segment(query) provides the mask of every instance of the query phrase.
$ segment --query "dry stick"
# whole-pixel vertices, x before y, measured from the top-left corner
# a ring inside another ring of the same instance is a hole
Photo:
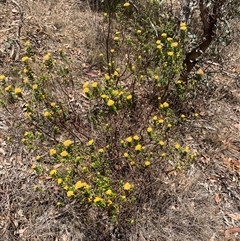
[[[186,54],[186,56],[183,64],[184,70],[183,72],[182,70],[181,76],[182,80],[186,82],[189,74],[196,64],[197,62],[197,58],[199,58],[208,48],[212,42],[213,39],[215,35],[215,30],[217,22],[220,16],[221,8],[226,2],[226,0],[223,0],[215,1],[213,7],[213,12],[211,13],[208,7],[204,4],[204,0],[199,0],[200,17],[203,25],[203,29],[204,33],[203,32],[202,42],[196,47]]]
[[[14,0],[11,0],[12,3],[19,9],[20,17],[17,30],[16,35],[15,44],[16,42],[17,50],[15,54],[15,58],[14,59],[15,61],[19,59],[20,51],[21,50],[20,41],[21,29],[23,25],[23,13],[24,13],[22,8],[18,2]],[[11,54],[11,58],[13,58],[15,50],[14,51],[14,47]]]

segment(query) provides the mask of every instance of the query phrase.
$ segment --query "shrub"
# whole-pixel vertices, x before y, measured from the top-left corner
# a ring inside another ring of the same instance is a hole
[[[142,204],[142,200],[150,199],[157,190],[151,187],[159,179],[159,175],[173,171],[180,171],[191,163],[196,155],[188,147],[183,145],[176,134],[177,127],[189,118],[179,106],[184,106],[189,95],[197,82],[202,78],[203,72],[199,71],[194,78],[187,82],[181,81],[181,73],[183,69],[184,53],[187,27],[185,23],[175,24],[170,20],[165,22],[167,16],[161,16],[157,20],[154,14],[157,7],[155,2],[140,5],[137,13],[133,11],[129,16],[131,3],[117,4],[116,9],[106,8],[104,15],[104,25],[107,29],[106,35],[105,53],[100,53],[102,67],[105,71],[100,78],[83,82],[72,75],[71,63],[62,49],[55,53],[46,53],[40,61],[33,55],[34,51],[29,40],[25,45],[25,53],[22,58],[22,67],[19,71],[19,80],[14,86],[10,84],[10,79],[1,74],[1,105],[11,112],[11,106],[24,106],[24,113],[17,120],[21,125],[22,130],[29,129],[23,134],[22,143],[37,154],[33,167],[38,175],[48,174],[66,193],[67,198],[76,200],[85,208],[98,208],[107,214],[112,220],[127,219],[133,220],[131,216],[121,216],[124,212]]]

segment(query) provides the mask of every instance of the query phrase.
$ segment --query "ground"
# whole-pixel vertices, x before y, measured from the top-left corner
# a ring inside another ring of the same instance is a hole
[[[207,80],[214,83],[214,89],[209,89],[212,98],[203,99],[203,104],[199,108],[199,117],[182,130],[184,141],[199,151],[198,158],[188,171],[165,179],[164,183],[168,191],[160,191],[153,202],[147,204],[138,214],[140,221],[133,224],[131,230],[112,229],[109,223],[99,223],[87,225],[81,221],[81,215],[94,215],[96,214],[79,212],[76,203],[68,202],[66,206],[60,208],[56,206],[56,200],[64,199],[60,190],[56,189],[50,181],[37,178],[32,169],[32,158],[31,153],[27,152],[18,139],[12,143],[7,142],[7,138],[11,132],[16,138],[20,138],[21,134],[14,130],[15,124],[11,115],[2,109],[0,116],[0,240],[4,241],[23,240],[53,240],[57,241],[76,240],[129,240],[133,241],[158,240],[214,241],[223,240],[240,240],[240,81],[237,77],[240,72],[240,47],[238,42],[240,26],[233,22],[235,31],[231,45],[224,49],[221,63],[207,62],[207,73],[213,73]],[[86,79],[98,76],[100,72],[94,65],[98,58],[92,49],[96,48],[97,30],[100,26],[100,14],[91,12],[88,6],[74,0],[62,1],[9,1],[5,3],[0,1],[1,12],[0,21],[0,71],[7,76],[11,71],[11,67],[18,64],[20,60],[21,52],[18,47],[23,45],[26,40],[30,40],[36,49],[39,57],[49,51],[55,52],[62,47],[70,56],[74,67],[75,77]],[[34,185],[43,186],[44,192],[34,192]],[[21,10],[24,16],[21,20]],[[111,237],[105,233],[111,232]],[[44,186],[47,181],[49,186]]]

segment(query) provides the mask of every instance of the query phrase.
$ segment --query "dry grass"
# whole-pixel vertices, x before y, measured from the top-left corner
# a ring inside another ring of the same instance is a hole
[[[123,222],[116,226],[112,224],[103,216],[99,216],[96,210],[82,210],[75,201],[70,201],[47,177],[37,178],[31,168],[33,157],[20,143],[22,134],[14,129],[15,124],[11,114],[1,112],[0,187],[0,241],[41,241],[45,240],[74,241],[113,241],[117,240],[136,241],[167,241],[176,240],[197,241],[240,240],[240,234],[236,232],[228,236],[224,232],[229,229],[240,226],[240,197],[239,193],[240,173],[240,126],[239,119],[240,115],[239,102],[240,89],[236,87],[235,79],[227,77],[219,71],[214,80],[215,90],[211,92],[212,96],[204,101],[201,95],[200,118],[180,128],[179,133],[185,143],[200,153],[198,160],[190,169],[180,175],[173,172],[166,175],[154,174],[159,175],[148,189],[151,193],[140,206],[138,210],[133,208],[125,215],[131,217],[131,211],[136,212],[136,222],[131,225]],[[29,39],[37,50],[37,56],[41,56],[48,51],[55,51],[59,48],[63,48],[70,54],[73,65],[74,76],[83,79],[91,78],[85,73],[97,75],[98,70],[93,71],[91,64],[98,62],[98,54],[103,47],[99,44],[99,28],[101,28],[101,14],[91,12],[88,5],[79,4],[72,0],[64,1],[38,1],[19,1],[24,10],[24,24],[21,35],[21,44]],[[0,33],[0,65],[6,74],[11,74],[14,81],[14,76],[11,67],[18,65],[18,62],[10,59],[11,49],[5,47],[9,40],[15,38],[17,25],[14,21],[19,17],[12,11],[16,7],[9,2],[5,5],[0,4],[3,13],[1,28],[5,29],[8,25],[14,28]],[[234,74],[239,73],[239,61],[240,51],[238,43],[239,29],[232,43],[227,49],[226,55],[228,63],[225,69]],[[8,135],[13,135],[16,139],[11,143],[5,141]],[[58,200],[66,203],[64,207],[57,207]],[[43,191],[34,191],[34,186],[38,186]]]

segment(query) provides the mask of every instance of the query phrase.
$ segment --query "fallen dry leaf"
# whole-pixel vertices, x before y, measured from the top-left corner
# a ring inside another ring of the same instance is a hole
[[[228,213],[227,215],[231,218],[236,221],[240,220],[240,213],[234,213],[232,214]]]
[[[237,228],[232,228],[225,230],[225,237],[228,238],[231,233],[236,233],[240,232],[240,227],[235,227]]]
[[[215,196],[215,200],[217,204],[218,203],[221,201],[220,194],[218,192]]]

